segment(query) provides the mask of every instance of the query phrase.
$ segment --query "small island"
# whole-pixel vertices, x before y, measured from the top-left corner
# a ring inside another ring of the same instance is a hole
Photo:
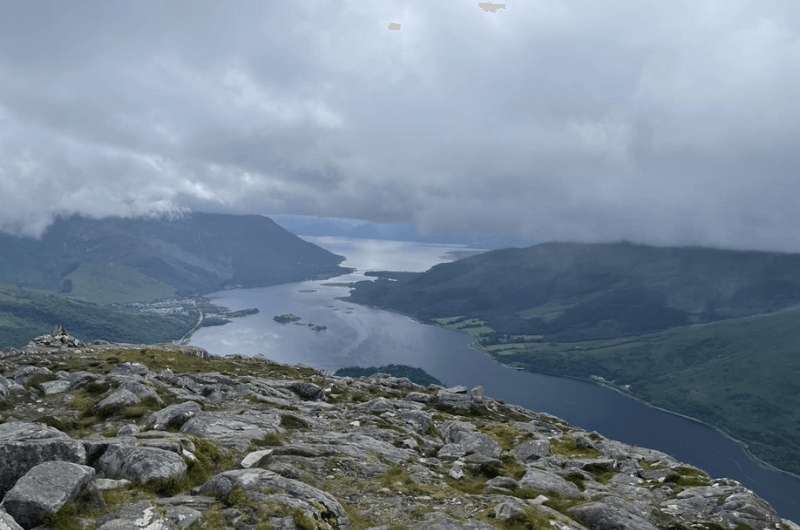
[[[291,313],[287,313],[273,316],[273,320],[278,323],[283,324],[293,323],[302,320],[301,317]]]

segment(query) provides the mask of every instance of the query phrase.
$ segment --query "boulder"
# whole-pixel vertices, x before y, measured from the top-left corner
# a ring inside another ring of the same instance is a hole
[[[130,376],[145,376],[149,374],[149,369],[144,364],[133,362],[125,362],[114,367],[111,371],[111,375]]]
[[[132,424],[127,424],[120,427],[117,432],[117,436],[133,436],[137,435],[140,431],[139,427],[135,424],[131,423]]]
[[[323,394],[322,388],[310,382],[293,382],[287,387],[304,400],[316,400],[321,398]]]
[[[43,424],[23,422],[9,422],[0,425],[0,483],[0,495],[5,494],[17,481],[21,477],[35,466],[41,463],[54,460],[60,460],[82,464],[86,463],[86,452],[82,443],[71,438],[61,431]]]
[[[458,393],[445,390],[440,390],[437,394],[435,400],[436,407],[444,410],[460,414],[467,414],[473,411],[476,405],[471,396],[465,393]]]
[[[94,478],[95,470],[90,467],[65,461],[52,461],[39,464],[28,471],[5,496],[3,503],[4,508],[18,522],[25,527],[30,528],[42,523],[50,516],[55,514],[67,503],[77,498],[89,482]]]
[[[273,449],[264,449],[247,454],[242,460],[240,464],[242,468],[248,468],[255,467],[259,466],[262,461],[273,453]]]
[[[14,371],[13,376],[14,380],[19,384],[25,386],[37,379],[52,377],[52,372],[48,368],[28,365],[21,365]]]
[[[517,481],[510,477],[502,476],[498,476],[491,479],[486,482],[485,487],[489,492],[501,492],[506,493],[516,489],[520,486]]]
[[[424,435],[430,433],[432,430],[434,425],[432,415],[424,411],[412,410],[406,410],[399,412],[399,418],[413,429],[416,433]]]
[[[130,406],[138,405],[141,401],[139,397],[131,391],[125,389],[121,389],[112,393],[97,404],[95,407],[96,412],[102,416],[110,416]]]
[[[538,491],[546,494],[549,493],[566,498],[580,498],[582,494],[576,485],[551,472],[536,468],[528,468],[525,474],[519,482],[520,488]]]
[[[506,522],[524,521],[527,517],[525,504],[520,500],[511,498],[499,504],[495,508],[495,519],[499,521]]]
[[[20,386],[16,383],[0,375],[0,402],[2,402],[10,397],[12,393],[12,388],[16,388]]]
[[[182,403],[171,405],[151,414],[146,420],[145,425],[147,429],[160,430],[165,430],[171,428],[177,429],[181,427],[190,419],[202,411],[201,406],[197,403],[192,401],[188,401]]]
[[[65,379],[55,379],[57,380],[47,381],[40,384],[39,387],[45,395],[52,395],[66,392],[71,388],[72,384],[69,380]]]
[[[588,502],[568,509],[567,513],[574,518],[593,530],[658,530],[655,526],[642,517],[617,505],[603,502]]]
[[[169,507],[164,510],[165,512],[166,519],[172,523],[176,528],[181,529],[191,528],[201,522],[203,517],[202,512],[193,508],[182,506],[176,506],[172,507]]]
[[[120,386],[121,389],[129,391],[138,397],[142,401],[146,401],[157,404],[160,406],[163,405],[163,401],[156,391],[149,387],[137,381],[125,381]]]
[[[262,439],[268,435],[280,432],[280,415],[273,412],[251,411],[249,413],[237,414],[228,413],[206,412],[199,413],[187,421],[181,428],[181,432],[213,441],[227,448],[245,451],[253,441]]]
[[[550,456],[551,452],[550,443],[547,439],[538,439],[531,441],[525,442],[516,447],[513,451],[518,461],[523,463],[525,462],[538,460],[545,457]]]
[[[314,519],[321,520],[335,520],[338,527],[348,527],[349,523],[345,510],[337,500],[327,493],[297,480],[286,478],[271,471],[260,469],[246,469],[229,471],[217,475],[199,488],[201,494],[222,498],[227,497],[234,488],[239,487],[249,493],[268,491],[274,496],[286,496],[300,503],[302,511],[314,513]]]
[[[136,483],[141,483],[182,478],[186,474],[187,466],[182,457],[174,452],[150,447],[128,447],[111,445],[99,459],[96,466],[99,473],[107,478],[131,480]]]
[[[136,445],[135,438],[128,436],[122,436],[113,438],[87,438],[80,440],[85,449],[86,455],[86,464],[92,465],[112,446],[125,446],[132,447]]]
[[[459,445],[463,448],[466,455],[475,454],[479,454],[492,459],[498,459],[502,453],[502,449],[496,441],[487,435],[477,432],[475,426],[470,423],[459,421],[450,421],[444,423],[439,427],[439,431],[446,442]]]

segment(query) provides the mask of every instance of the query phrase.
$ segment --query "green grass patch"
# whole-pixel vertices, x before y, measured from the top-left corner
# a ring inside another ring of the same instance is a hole
[[[602,455],[598,450],[591,448],[579,448],[576,443],[576,441],[573,437],[568,436],[560,438],[555,438],[550,440],[550,445],[552,454],[563,457],[572,459],[581,458],[591,459],[594,458],[598,458]]]

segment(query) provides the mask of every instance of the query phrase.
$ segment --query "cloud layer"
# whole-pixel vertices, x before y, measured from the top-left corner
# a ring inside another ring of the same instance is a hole
[[[800,140],[800,3],[774,0],[609,0],[508,0],[507,9],[487,14],[474,1],[367,0],[129,2],[102,0],[69,4],[55,1],[4,3],[0,20],[0,229],[36,235],[58,213],[141,215],[185,208],[353,217],[385,222],[414,222],[425,232],[472,232],[538,240],[559,239],[603,240],[624,238],[659,243],[693,243],[800,251]],[[401,23],[401,31],[388,31],[390,22]]]

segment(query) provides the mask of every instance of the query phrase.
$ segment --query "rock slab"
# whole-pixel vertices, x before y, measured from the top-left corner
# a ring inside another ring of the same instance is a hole
[[[29,529],[45,521],[47,517],[56,513],[67,503],[77,498],[90,481],[94,478],[95,470],[90,467],[65,461],[52,461],[37,465],[25,474],[5,496],[3,503],[5,510],[20,524]]]

